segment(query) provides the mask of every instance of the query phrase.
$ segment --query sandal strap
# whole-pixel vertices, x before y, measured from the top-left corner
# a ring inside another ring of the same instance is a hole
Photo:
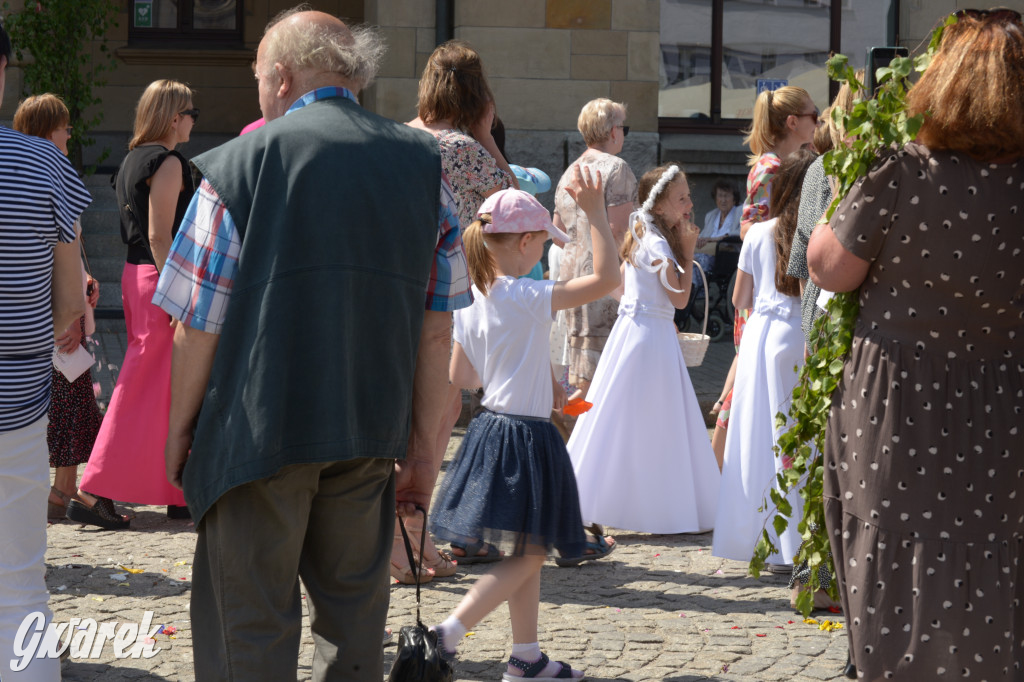
[[[523,674],[523,678],[535,678],[548,664],[550,659],[546,654],[542,653],[540,659],[534,662],[527,662],[511,655],[509,659],[509,664],[519,669]]]
[[[54,486],[51,486],[50,492],[59,498],[62,502],[65,508],[71,499],[71,497],[61,491]]]
[[[542,653],[540,659],[534,662],[527,662],[512,656],[509,659],[509,664],[523,672],[522,678],[526,679],[535,678],[547,667],[550,662],[549,658],[546,654]],[[572,670],[571,666],[564,662],[558,661],[555,663],[560,666],[560,671],[553,677],[557,679],[572,679]]]

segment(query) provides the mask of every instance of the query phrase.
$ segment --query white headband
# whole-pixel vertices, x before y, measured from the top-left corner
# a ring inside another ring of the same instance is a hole
[[[650,214],[659,195],[680,170],[679,165],[672,165],[663,172],[651,190],[647,198],[644,202],[640,210],[644,213]]]
[[[637,247],[638,251],[646,251],[648,247],[635,231],[635,226],[638,220],[643,223],[647,234],[663,236],[655,224],[651,213],[658,196],[672,179],[680,172],[680,166],[672,165],[664,171],[652,188],[647,198],[640,209],[630,214],[629,221],[629,228]],[[672,287],[667,280],[667,271],[670,266],[670,261],[664,259],[659,266],[648,265],[642,261],[638,260],[639,268],[658,275],[663,286],[667,289],[680,294],[682,290]],[[680,265],[672,263],[677,271],[682,274],[686,272]]]

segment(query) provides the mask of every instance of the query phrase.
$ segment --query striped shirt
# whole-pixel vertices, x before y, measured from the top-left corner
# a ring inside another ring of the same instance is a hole
[[[92,200],[75,170],[53,143],[0,127],[0,432],[12,431],[26,426],[42,417],[48,409],[53,346],[51,303],[51,284],[54,245],[59,241],[70,244],[75,238],[74,223]]]
[[[221,332],[234,279],[237,272],[241,241],[234,220],[212,186],[204,179],[189,205],[178,233],[172,245],[152,302],[188,326],[209,333]],[[447,180],[442,178],[439,206],[438,239],[426,294],[425,310],[449,312],[472,304],[471,285],[459,227],[457,202]],[[343,88],[320,88],[304,95],[291,106],[286,114],[319,99],[334,96],[355,97]]]

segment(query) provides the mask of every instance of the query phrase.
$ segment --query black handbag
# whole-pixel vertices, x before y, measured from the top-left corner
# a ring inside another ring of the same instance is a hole
[[[420,557],[415,573],[416,581],[416,624],[402,627],[400,631],[397,652],[387,682],[452,682],[454,673],[451,664],[442,657],[437,647],[437,633],[429,630],[422,624],[420,616],[420,576],[422,572],[422,561],[426,532],[426,510],[418,506],[424,517],[423,532],[421,536]],[[404,524],[399,516],[399,522],[410,567],[416,564],[413,554],[410,540]]]

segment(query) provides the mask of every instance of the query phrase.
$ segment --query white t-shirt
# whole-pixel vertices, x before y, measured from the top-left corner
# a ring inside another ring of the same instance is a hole
[[[779,293],[775,285],[776,254],[774,236],[777,219],[771,219],[751,226],[743,243],[739,258],[739,269],[751,275],[754,281],[754,309],[758,311],[773,309],[784,315],[788,315],[794,302],[799,300]]]
[[[495,412],[546,418],[550,416],[553,399],[549,353],[549,335],[552,319],[551,298],[554,282],[547,280],[536,281],[527,278],[497,277],[485,296],[473,285],[474,303],[454,313],[454,340],[460,344],[481,379],[484,391],[483,406]]]

